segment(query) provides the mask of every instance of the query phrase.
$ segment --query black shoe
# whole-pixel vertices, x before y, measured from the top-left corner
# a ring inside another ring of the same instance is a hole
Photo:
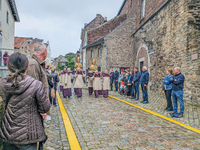
[[[150,102],[143,102],[143,104],[148,104]]]
[[[164,108],[164,111],[168,111],[167,107],[165,110]]]

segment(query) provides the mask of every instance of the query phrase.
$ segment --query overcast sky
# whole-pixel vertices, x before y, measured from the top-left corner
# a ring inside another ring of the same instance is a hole
[[[56,57],[60,55],[60,54],[64,55],[70,52],[75,52],[79,50],[81,41],[80,40],[81,28],[83,28],[84,24],[89,22],[96,17],[96,14],[100,14],[104,17],[106,16],[109,20],[116,16],[124,0],[16,0],[16,3],[20,19],[20,23],[16,23],[15,36],[30,37],[44,39],[45,42],[49,41],[52,53],[52,57]]]

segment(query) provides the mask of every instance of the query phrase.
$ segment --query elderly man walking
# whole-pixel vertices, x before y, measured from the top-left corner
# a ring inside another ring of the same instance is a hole
[[[140,102],[144,104],[150,103],[148,101],[148,96],[147,87],[149,80],[149,74],[147,70],[147,67],[145,66],[144,65],[142,69],[143,73],[140,79],[140,82],[143,94],[143,101]]]
[[[169,83],[170,81],[172,84],[172,95],[174,107],[174,112],[169,114],[173,117],[182,118],[184,113],[184,107],[183,94],[184,82],[185,78],[183,74],[182,75],[181,70],[179,67],[175,67],[177,68],[174,68],[174,77],[170,79]],[[178,108],[177,101],[178,100],[180,104],[180,113],[177,112]]]
[[[34,46],[34,50],[32,51],[33,53],[32,57],[29,61],[29,68],[27,72],[27,76],[28,75],[43,83],[45,87],[45,90],[48,96],[49,96],[49,94],[48,87],[49,89],[48,83],[47,76],[45,68],[45,62],[44,62],[47,56],[47,51],[46,46],[42,43],[35,43]],[[44,120],[46,120],[47,114],[41,114]]]

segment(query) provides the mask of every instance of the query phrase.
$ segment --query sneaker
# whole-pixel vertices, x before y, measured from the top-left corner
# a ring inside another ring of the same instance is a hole
[[[143,104],[148,104],[150,102],[143,102]]]

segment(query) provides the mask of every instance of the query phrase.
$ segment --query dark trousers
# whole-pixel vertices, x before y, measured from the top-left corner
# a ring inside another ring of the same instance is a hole
[[[148,96],[147,87],[144,88],[144,87],[143,83],[141,86],[143,94],[143,102],[148,102]]]
[[[111,90],[112,92],[113,90],[113,84],[110,84]]]
[[[56,88],[54,88],[55,92],[55,98],[50,97],[50,100],[51,106],[53,101],[53,105],[56,105]]]
[[[115,90],[118,91],[118,81],[115,80]]]
[[[170,111],[173,111],[172,100],[171,98],[172,94],[171,96],[172,90],[165,90],[165,94],[167,101],[167,108],[166,109]]]
[[[131,96],[132,90],[132,86],[128,86],[128,91],[127,96]]]

